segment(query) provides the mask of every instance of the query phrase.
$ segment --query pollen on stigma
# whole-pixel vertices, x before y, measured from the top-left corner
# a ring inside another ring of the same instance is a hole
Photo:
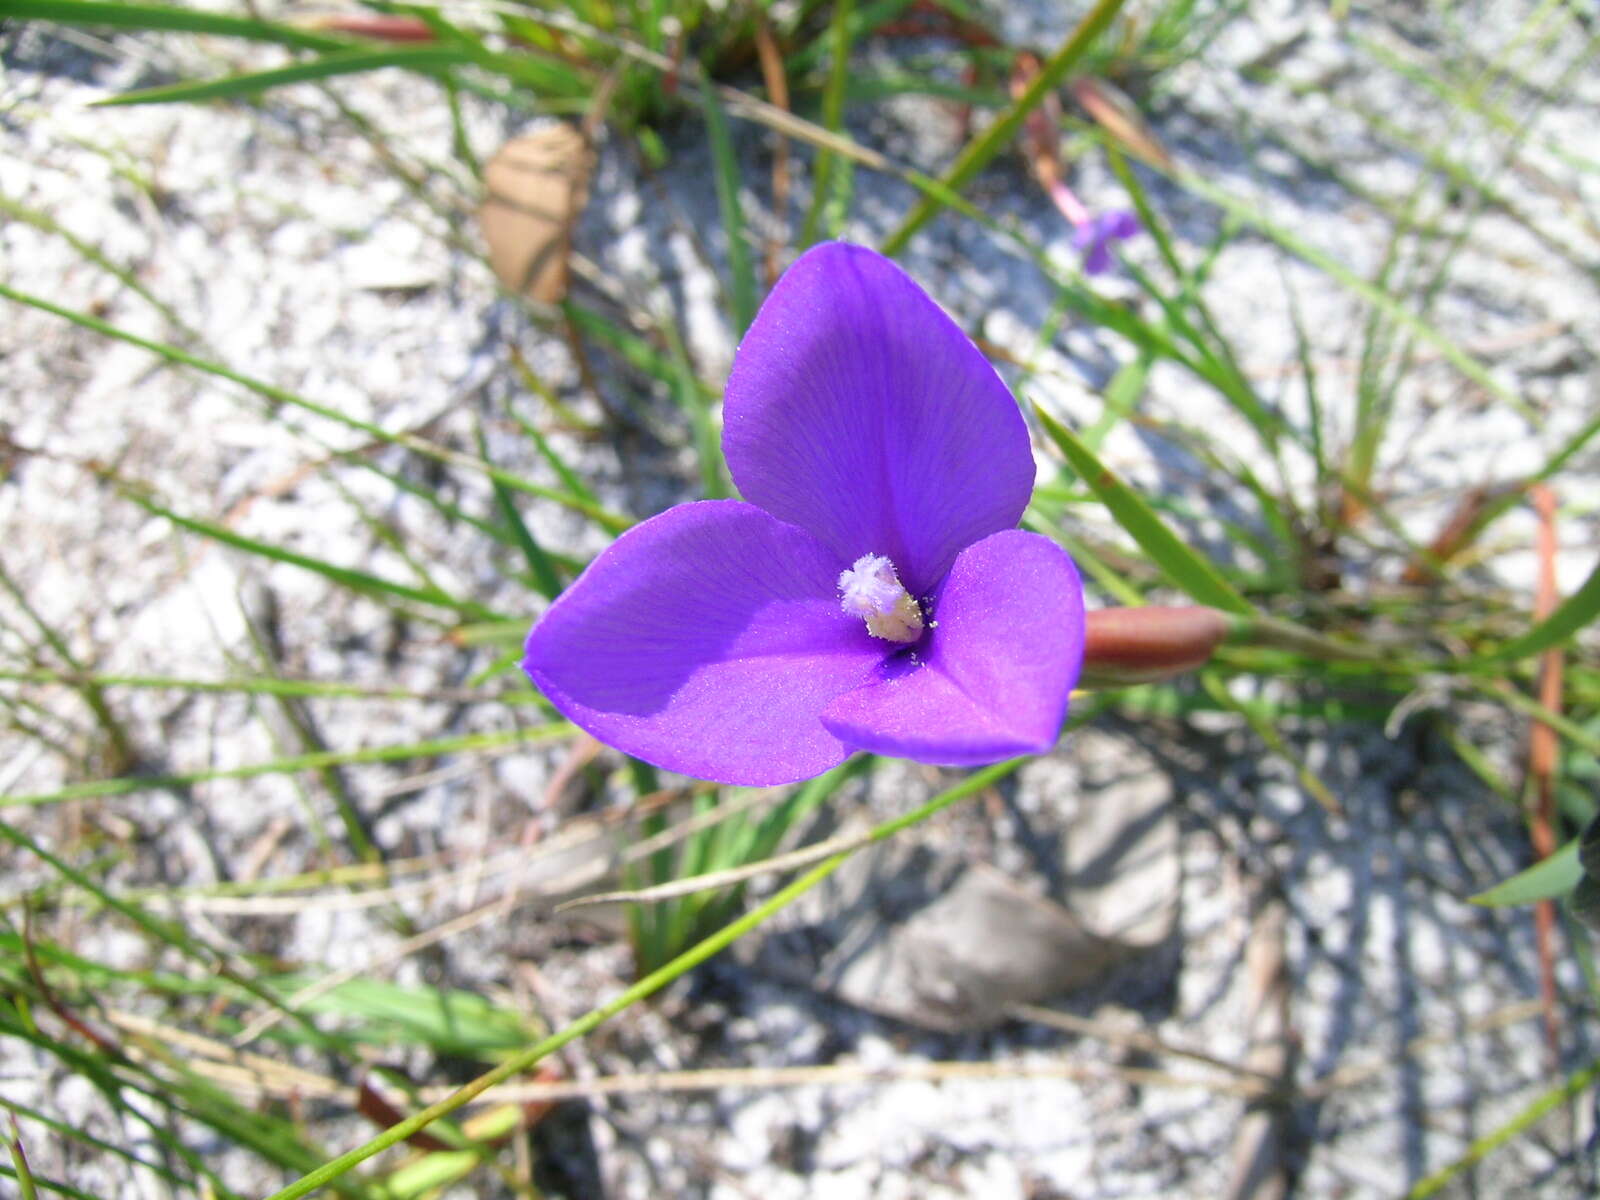
[[[851,567],[840,574],[838,582],[843,612],[864,618],[868,632],[873,636],[897,643],[913,643],[922,636],[924,625],[922,612],[916,601],[901,584],[891,561],[886,556],[867,554],[858,558]]]

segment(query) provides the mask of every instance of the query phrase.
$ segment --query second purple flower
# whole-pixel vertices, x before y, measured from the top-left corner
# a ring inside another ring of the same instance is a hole
[[[597,738],[657,766],[724,783],[770,785],[814,777],[859,749],[944,765],[971,765],[1049,749],[1056,741],[1083,655],[1083,597],[1076,567],[1055,542],[1015,528],[1029,500],[1035,474],[1026,428],[1013,397],[971,341],[901,269],[866,248],[835,242],[805,253],[776,284],[737,351],[725,398],[723,446],[731,473],[746,501],[704,501],[676,506],[620,536],[555,603],[529,634],[523,668],[558,709]]]

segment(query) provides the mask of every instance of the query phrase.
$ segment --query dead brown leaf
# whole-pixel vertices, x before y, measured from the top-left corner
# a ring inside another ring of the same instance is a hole
[[[486,197],[479,214],[491,265],[502,286],[542,304],[557,304],[566,296],[572,230],[587,201],[594,154],[583,134],[571,124],[552,124],[508,141],[485,166]]]

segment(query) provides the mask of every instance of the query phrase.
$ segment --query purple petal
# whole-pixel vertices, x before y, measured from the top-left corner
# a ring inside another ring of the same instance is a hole
[[[1085,254],[1083,267],[1086,274],[1093,275],[1104,273],[1111,267],[1112,259],[1105,240],[1096,238]]]
[[[1135,213],[1129,210],[1117,209],[1097,216],[1091,221],[1077,227],[1074,236],[1074,245],[1084,253],[1084,272],[1091,275],[1103,273],[1112,267],[1111,243],[1133,237],[1140,232],[1141,226]]]
[[[1117,240],[1126,240],[1135,236],[1140,232],[1142,227],[1136,213],[1131,210],[1119,209],[1106,214],[1104,219],[1108,237]]]
[[[1016,526],[1030,495],[1035,472],[1026,427],[1013,397],[972,342],[907,275],[887,259],[863,247],[834,243],[816,247],[798,259],[773,289],[737,351],[726,392],[724,446],[733,477],[747,500],[817,536],[847,565],[865,554],[888,556],[908,590],[919,597],[934,588],[960,550],[986,535]]]
[[[935,602],[930,633],[915,651],[902,653],[885,663],[869,684],[842,694],[823,711],[823,724],[848,743],[870,751],[944,765],[971,765],[1049,749],[1055,744],[1083,657],[1084,619],[1081,583],[1075,565],[1060,547],[1040,535],[1014,530],[997,533],[964,550],[957,558]]]
[[[738,501],[708,501],[678,506],[621,535],[554,604],[529,634],[523,668],[559,711],[602,741],[663,768],[724,783],[771,785],[811,777],[841,762],[851,750],[821,725],[820,712],[839,694],[859,685],[884,657],[886,645],[868,635],[861,620],[841,612],[835,583],[841,564],[832,552],[804,531]]]

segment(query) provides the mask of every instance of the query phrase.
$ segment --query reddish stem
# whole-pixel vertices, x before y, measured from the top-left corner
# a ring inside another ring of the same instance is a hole
[[[1530,836],[1537,861],[1556,852],[1554,781],[1558,763],[1557,733],[1546,723],[1535,720],[1530,730],[1529,767],[1531,788]],[[1539,573],[1534,606],[1535,621],[1543,620],[1555,609],[1559,601],[1555,562],[1558,544],[1555,526],[1556,497],[1546,485],[1536,484],[1528,492],[1539,518],[1537,541]],[[1555,908],[1553,900],[1545,899],[1536,906],[1536,930],[1547,1049],[1553,1061],[1559,1050],[1559,1027],[1554,957]],[[1544,707],[1559,714],[1562,706],[1563,658],[1558,646],[1541,655],[1539,679],[1539,700]]]

